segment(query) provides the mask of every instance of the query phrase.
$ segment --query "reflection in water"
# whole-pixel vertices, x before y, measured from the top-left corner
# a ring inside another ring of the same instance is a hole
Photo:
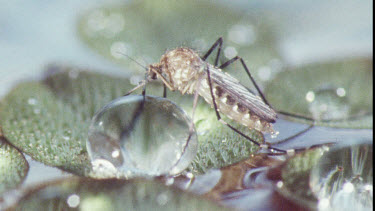
[[[266,155],[255,155],[250,158],[235,164],[219,169],[211,170],[203,175],[198,175],[193,178],[189,178],[182,175],[174,178],[174,185],[195,194],[202,195],[212,200],[218,201],[220,203],[225,206],[248,210],[257,209],[276,209],[272,203],[274,190],[273,191],[274,182],[267,174],[270,167],[278,165],[282,162],[281,160],[269,157]],[[165,183],[171,178],[161,178]]]

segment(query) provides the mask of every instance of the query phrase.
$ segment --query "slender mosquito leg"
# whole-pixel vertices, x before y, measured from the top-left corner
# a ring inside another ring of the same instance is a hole
[[[206,67],[207,74],[209,86],[210,88],[210,92],[212,99],[212,100],[216,114],[218,121],[227,126],[233,130],[240,135],[253,143],[258,146],[261,146],[261,144],[260,144],[234,127],[228,123],[223,120],[220,115],[218,111],[218,110],[215,97],[213,93],[213,90],[211,78],[209,69]],[[267,148],[271,149],[285,154],[287,151],[271,147],[267,146]]]
[[[266,104],[272,108],[271,104],[268,101],[261,90],[260,89],[256,82],[253,78],[245,63],[241,57],[237,56],[233,58],[222,64],[222,65],[218,68],[223,69],[233,63],[239,59],[242,64],[250,79],[254,85],[262,99]],[[287,116],[290,116],[295,118],[302,119],[313,122],[315,121],[314,119],[306,116],[294,114],[282,111],[277,111],[277,113]]]
[[[282,115],[292,117],[297,119],[301,119],[313,122],[313,124],[316,120],[310,117],[309,117],[302,115],[291,113],[283,111],[278,111],[276,112]]]
[[[216,57],[214,65],[217,66],[218,64],[219,57],[220,55],[223,42],[223,40],[221,36],[211,47],[207,52],[202,58],[203,61],[205,61],[215,48],[219,45],[218,51]]]
[[[196,108],[196,107],[198,100],[199,95],[197,90],[199,89],[200,81],[199,81],[197,85],[196,90],[194,94],[193,108],[192,112],[191,121],[189,128],[189,135],[187,139],[186,143],[182,151],[182,154],[185,154],[186,151],[189,146],[190,141],[194,133],[194,115]],[[179,159],[172,167],[172,169],[180,163],[181,159]]]
[[[220,66],[219,68],[222,69],[233,63],[239,59],[242,65],[256,89],[262,99],[266,104],[272,108],[272,107],[267,100],[254,79],[251,74],[247,66],[242,58],[238,56],[235,57],[229,60]]]
[[[136,90],[140,88],[141,87],[145,86],[146,82],[144,79],[143,81],[142,81],[135,87],[129,91],[124,95],[122,96],[126,96],[129,95],[135,91]]]
[[[277,141],[272,143],[274,146],[274,144],[278,144],[289,141],[298,137],[302,135],[313,128],[315,126],[313,125],[308,125],[310,126],[301,131],[287,138],[280,140]]]
[[[137,107],[133,113],[131,120],[130,120],[128,125],[124,127],[124,128],[121,133],[120,138],[122,139],[128,137],[133,130],[138,120],[144,109],[144,107],[146,99],[146,83],[143,88],[142,93],[143,98],[141,102],[139,103]]]
[[[192,114],[191,117],[191,122],[189,128],[189,135],[183,150],[182,153],[183,154],[185,153],[189,145],[189,143],[193,134],[194,130],[194,116],[198,100],[199,94],[198,92],[201,80],[201,78],[200,78],[195,88],[193,104]],[[179,163],[181,159],[180,159],[173,165],[175,166]]]
[[[163,98],[167,98],[167,87],[163,82]]]

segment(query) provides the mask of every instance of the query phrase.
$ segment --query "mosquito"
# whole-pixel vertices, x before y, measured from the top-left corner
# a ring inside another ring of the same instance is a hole
[[[293,152],[296,150],[284,150],[275,148],[267,144],[263,144],[259,143],[243,133],[221,118],[221,114],[245,126],[250,129],[254,129],[262,133],[269,133],[273,135],[277,134],[271,125],[277,121],[277,112],[272,108],[252,76],[247,66],[242,58],[237,56],[229,60],[218,66],[219,59],[223,43],[221,36],[201,58],[196,51],[186,47],[181,47],[168,51],[162,55],[160,62],[149,65],[146,69],[145,79],[125,95],[128,95],[139,88],[143,87],[142,95],[145,95],[145,87],[147,83],[158,79],[162,81],[164,86],[163,97],[166,97],[167,88],[172,91],[178,91],[182,94],[194,94],[193,111],[193,117],[199,96],[203,97],[207,103],[214,108],[218,121],[227,126],[240,135],[262,148],[269,149],[283,154]],[[239,60],[260,96],[255,94],[243,85],[236,79],[236,78],[221,70]],[[218,48],[214,65],[205,61],[216,48]],[[293,136],[280,141],[290,140],[304,133],[313,127],[313,124],[307,128]],[[292,114],[292,116],[299,118],[312,119]],[[283,111],[282,115],[289,115]]]

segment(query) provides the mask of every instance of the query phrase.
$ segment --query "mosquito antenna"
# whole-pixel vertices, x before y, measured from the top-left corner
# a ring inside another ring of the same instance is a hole
[[[140,66],[146,70],[147,70],[149,69],[145,66],[141,64],[137,61],[128,55],[122,52],[117,51],[117,53],[122,55],[126,57],[136,63]]]

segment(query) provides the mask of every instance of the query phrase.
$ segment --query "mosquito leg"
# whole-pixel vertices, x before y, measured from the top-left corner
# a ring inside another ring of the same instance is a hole
[[[146,99],[146,84],[144,84],[142,92],[143,99],[142,100],[138,105],[134,112],[133,113],[132,117],[127,126],[124,126],[124,128],[121,133],[120,136],[121,139],[128,137],[132,131],[133,131],[135,126],[138,121],[140,116],[142,113],[143,112]]]
[[[211,47],[207,52],[202,58],[203,61],[205,61],[215,48],[219,45],[219,46],[216,57],[214,65],[217,66],[218,64],[218,62],[220,55],[223,42],[223,40],[221,36]]]
[[[167,98],[167,87],[163,82],[163,98]]]
[[[141,87],[145,86],[146,85],[146,81],[144,80],[142,80],[138,85],[129,91],[124,95],[122,96],[126,96],[129,95],[135,91],[136,90],[140,88]]]
[[[272,108],[272,107],[268,101],[252,76],[244,61],[241,57],[237,56],[233,58],[222,64],[219,68],[222,69],[226,68],[228,66],[238,60],[240,60],[241,63],[244,68],[250,79],[251,80],[260,96],[265,103]],[[282,111],[277,111],[277,113],[287,116],[293,117],[299,119],[301,119],[313,122],[315,121],[313,118],[301,115],[295,114],[290,113]]]
[[[218,108],[216,102],[215,95],[214,97],[212,83],[209,69],[210,68],[206,67],[207,74],[207,78],[210,89],[210,92],[212,99],[213,104],[218,121],[227,126],[240,135],[253,143],[258,146],[263,147],[276,151],[280,152],[285,154],[287,151],[271,147],[267,145],[266,146],[262,145],[254,140],[237,129],[233,127],[233,126],[226,122],[222,119],[219,112],[218,113]]]
[[[251,74],[247,66],[242,58],[238,56],[235,57],[222,64],[219,68],[222,69],[228,66],[238,60],[240,60],[241,63],[246,72],[256,89],[262,99],[266,104],[272,108],[272,107],[267,100],[254,79]]]
[[[183,155],[186,151],[189,145],[189,143],[194,133],[194,116],[198,100],[199,94],[198,92],[201,80],[201,78],[200,78],[195,88],[193,104],[193,106],[191,118],[191,122],[189,128],[189,135],[187,139],[186,143],[183,149],[182,153]],[[172,167],[177,166],[181,159],[179,159]]]
[[[292,117],[297,119],[301,119],[313,122],[317,121],[316,120],[310,117],[302,115],[292,113],[283,111],[278,111],[276,112],[282,115]]]
[[[287,138],[280,140],[277,141],[272,143],[272,145],[277,144],[283,143],[289,141],[298,137],[304,134],[310,130],[315,126],[313,125],[308,125],[310,126],[301,131]]]

